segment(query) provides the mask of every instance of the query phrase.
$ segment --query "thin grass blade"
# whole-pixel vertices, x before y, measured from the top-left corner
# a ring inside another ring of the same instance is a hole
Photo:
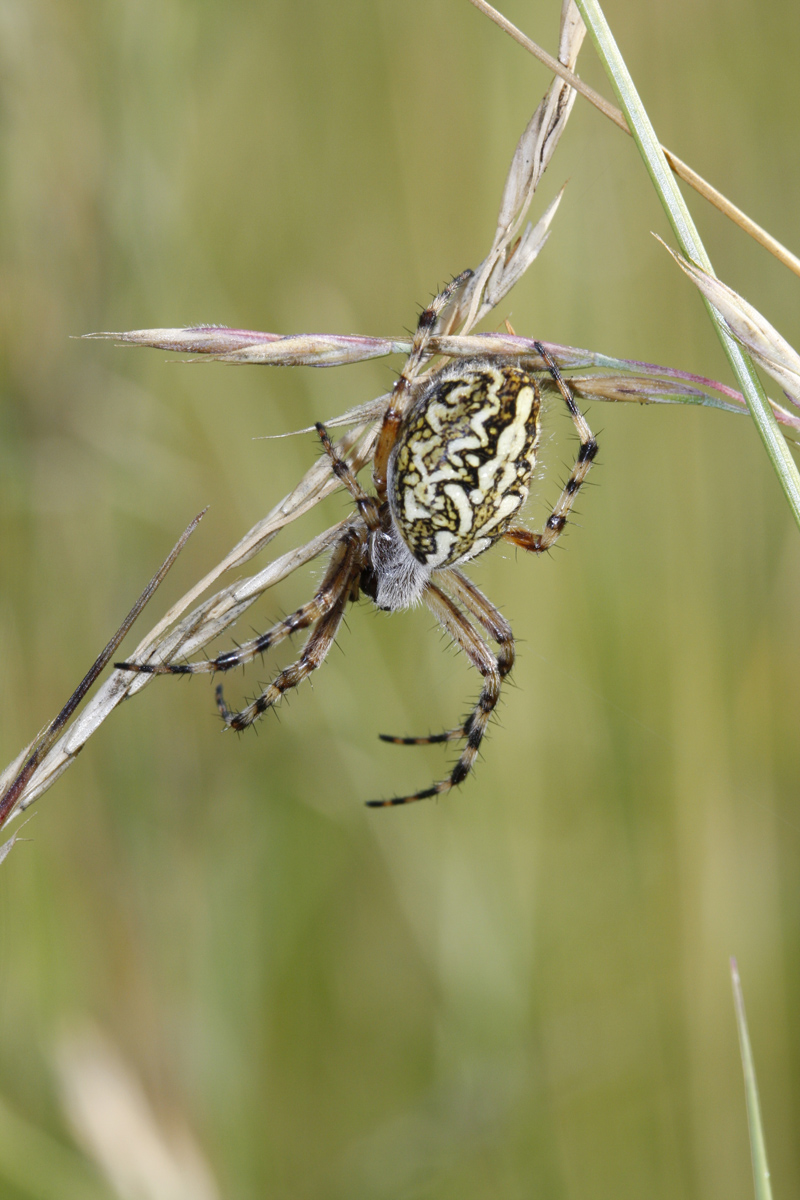
[[[603,63],[671,225],[685,256],[713,276],[713,268],[677,183],[671,171],[629,72],[597,0],[575,0]],[[703,299],[741,389],[796,522],[800,528],[800,475],[762,388],[752,363],[729,332],[725,323],[709,302]]]
[[[762,1125],[757,1084],[747,1024],[743,995],[736,960],[732,958],[730,963],[737,1025],[744,1077],[755,1193],[756,1200],[773,1200]]]

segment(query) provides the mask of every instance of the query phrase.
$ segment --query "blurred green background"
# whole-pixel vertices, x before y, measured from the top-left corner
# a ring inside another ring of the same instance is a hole
[[[727,958],[737,954],[748,1006],[776,1198],[800,1190],[800,750],[798,746],[800,539],[750,421],[710,410],[593,407],[602,452],[576,522],[546,562],[495,549],[470,571],[515,625],[520,660],[474,779],[448,800],[375,813],[360,801],[422,787],[445,772],[442,748],[399,751],[375,736],[446,728],[475,698],[478,681],[421,612],[389,617],[358,605],[323,671],[253,737],[220,737],[209,680],[160,680],[115,714],[49,794],[0,874],[0,1102],[47,1156],[0,1132],[0,1196],[67,1196],[66,1165],[90,1182],[58,1100],[56,1049],[75,1026],[90,1020],[120,1049],[164,1126],[189,1126],[224,1197],[298,1200],[747,1198],[753,1189]],[[396,361],[323,371],[183,364],[160,353],[69,339],[82,332],[211,322],[285,332],[401,333],[443,281],[485,256],[513,145],[548,83],[546,73],[463,0],[346,0],[327,2],[7,0],[0,7],[2,102],[0,494],[0,739],[3,765],[55,714],[192,515],[210,503],[208,516],[124,650],[294,484],[319,452],[313,436],[275,443],[252,439],[324,419],[390,388]],[[498,313],[524,334],[731,379],[699,300],[650,232],[672,239],[631,143],[579,100],[533,213],[570,179],[547,249]],[[609,0],[606,11],[662,139],[797,252],[799,245],[798,73],[774,69],[800,56],[795,4]],[[690,199],[717,270],[797,343],[798,281],[698,200]],[[575,450],[571,425],[557,408],[549,416],[544,478],[527,516],[540,525]],[[557,44],[558,5],[508,0],[503,11],[550,50]],[[263,629],[310,594],[318,564],[267,596],[249,618]],[[278,553],[345,513],[348,498],[338,494],[275,543]],[[231,699],[251,694],[267,667],[227,682]],[[609,93],[587,40],[579,72]]]

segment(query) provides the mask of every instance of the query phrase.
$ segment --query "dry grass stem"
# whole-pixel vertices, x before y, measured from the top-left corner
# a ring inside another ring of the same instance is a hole
[[[24,753],[28,756],[21,768],[8,786],[4,786],[0,779],[0,828],[14,808],[25,787],[88,691],[111,660],[124,638],[160,585],[204,515],[205,510],[192,521],[135,603],[114,635],[104,648],[65,705],[46,729],[40,733],[32,744]]]
[[[800,259],[668,148],[661,146],[662,150],[672,171],[793,272],[800,277]],[[624,132],[633,136],[622,111],[579,78],[570,67],[555,59],[485,0],[469,0],[472,4],[554,73],[571,86]]]
[[[130,657],[140,661],[169,661],[178,654],[194,653],[231,625],[269,588],[327,549],[342,526],[337,525],[272,562],[258,574],[230,585],[184,615],[189,607],[227,571],[238,569],[265,547],[280,530],[310,509],[338,486],[326,458],[320,457],[309,470],[295,489],[248,532],[220,563],[184,595],[140,643]],[[67,769],[88,740],[121,701],[145,688],[153,676],[114,671],[76,720],[43,756],[39,751],[41,738],[47,738],[47,731],[35,739],[0,776],[0,802],[8,820],[38,799]],[[337,444],[341,453],[358,470],[371,456],[377,432],[373,430],[354,453],[353,449],[366,431],[363,425],[352,430]],[[20,769],[35,753],[37,757],[33,770],[24,774],[23,787],[19,787]]]
[[[800,356],[758,310],[727,285],[681,255],[673,251],[659,239],[678,264],[718,312],[732,333],[757,362],[784,390],[788,398],[800,408]]]
[[[62,1039],[56,1055],[63,1110],[79,1144],[98,1168],[117,1197],[148,1200],[218,1200],[220,1193],[204,1155],[182,1115],[172,1112],[166,1121],[154,1111],[139,1081],[116,1047],[95,1030],[87,1029]]]

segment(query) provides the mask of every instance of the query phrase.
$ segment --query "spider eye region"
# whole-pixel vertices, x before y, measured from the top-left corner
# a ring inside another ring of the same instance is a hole
[[[526,501],[540,435],[540,393],[535,379],[519,366],[473,359],[454,362],[435,374],[402,425],[389,465],[388,490],[393,522],[416,560],[432,570],[463,562],[481,553],[497,540]]]

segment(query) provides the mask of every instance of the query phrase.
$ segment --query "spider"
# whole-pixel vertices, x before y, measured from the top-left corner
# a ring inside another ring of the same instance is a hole
[[[504,680],[513,667],[516,651],[510,623],[459,568],[501,539],[536,555],[550,549],[561,533],[599,447],[554,361],[540,343],[534,343],[568,409],[581,441],[576,463],[543,530],[536,534],[512,524],[526,500],[540,436],[541,387],[522,361],[486,356],[454,360],[430,376],[416,378],[430,353],[429,342],[454,294],[473,274],[468,271],[454,279],[421,314],[406,364],[390,395],[376,447],[373,466],[374,495],[365,492],[348,463],[338,455],[322,423],[315,426],[335,474],[351,495],[357,512],[345,523],[319,588],[308,602],[263,634],[211,660],[182,664],[115,664],[122,669],[150,673],[222,672],[249,662],[298,631],[313,627],[298,660],[283,670],[255,700],[238,712],[228,708],[221,685],[216,688],[217,707],[227,727],[242,731],[322,665],[336,637],[348,603],[364,592],[381,610],[398,611],[423,602],[484,679],[480,696],[466,719],[456,728],[428,737],[380,737],[400,746],[464,741],[462,751],[448,777],[410,795],[366,802],[371,807],[395,806],[444,794],[463,782],[472,769]],[[484,635],[497,645],[496,655]]]

